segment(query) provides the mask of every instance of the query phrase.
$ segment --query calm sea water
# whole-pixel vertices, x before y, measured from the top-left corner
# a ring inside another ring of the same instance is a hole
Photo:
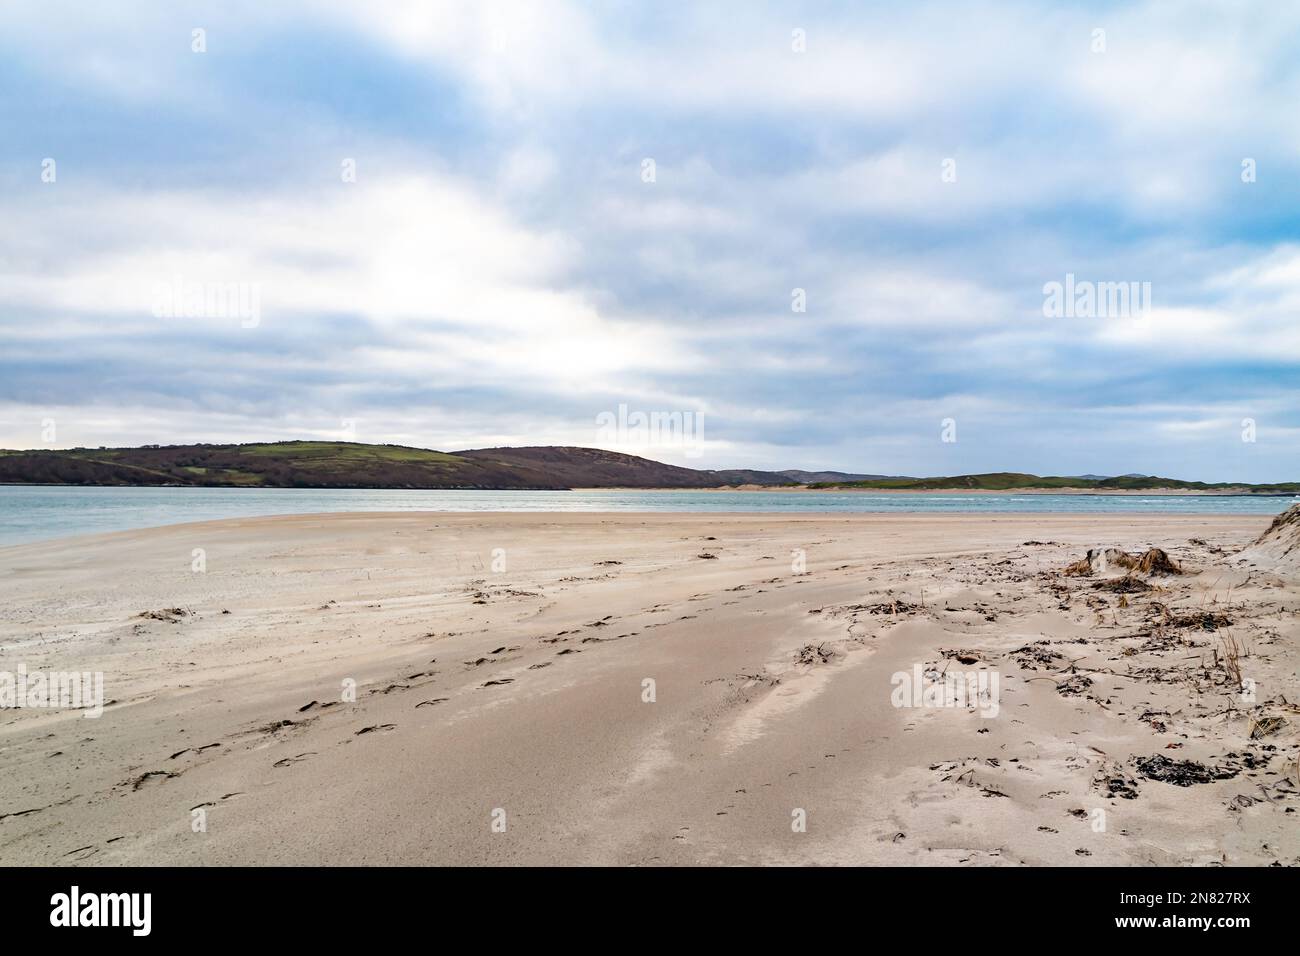
[[[864,492],[524,491],[451,491],[192,488],[113,488],[0,486],[0,546],[63,537],[212,519],[287,514],[374,511],[576,511],[839,513],[912,511],[1005,512],[1277,514],[1298,499],[1287,497],[1242,497],[1042,495],[881,494]]]

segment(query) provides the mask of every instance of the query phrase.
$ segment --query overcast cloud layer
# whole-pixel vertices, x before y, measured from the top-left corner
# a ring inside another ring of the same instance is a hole
[[[699,467],[800,467],[927,475],[1003,470],[1056,474],[1144,472],[1207,480],[1300,479],[1300,57],[1300,8],[1274,4],[635,4],[350,2],[81,4],[46,1],[5,4],[0,28],[0,447],[29,447],[333,437],[450,449],[508,444],[594,444]],[[1130,316],[1045,317],[1044,284],[1079,281],[1150,283],[1152,308]],[[598,430],[598,415],[627,409],[703,415],[702,447]],[[167,308],[168,289],[231,283],[256,297],[257,313]]]

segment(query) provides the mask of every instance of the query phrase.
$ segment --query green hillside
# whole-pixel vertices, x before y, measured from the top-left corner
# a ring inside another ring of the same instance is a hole
[[[745,483],[769,485],[792,484],[784,475],[757,471],[720,472],[685,468],[598,449],[561,447],[493,448],[450,453],[404,446],[315,441],[292,441],[233,445],[189,445],[57,450],[0,451],[0,483],[138,486],[263,487],[457,489],[564,489],[575,487],[706,488]]]
[[[692,469],[599,449],[558,446],[474,449],[451,453],[405,446],[321,441],[289,441],[245,444],[205,444],[57,450],[0,450],[0,484],[144,486],[462,489],[667,488],[684,489],[750,485],[776,488],[797,483],[785,472]],[[1152,476],[1125,476],[1110,478],[1044,477],[1021,473],[1003,472],[927,478],[902,477],[813,482],[810,488],[930,491],[961,489],[995,491],[1074,489],[1098,491],[1196,491],[1216,493],[1300,494],[1300,482],[1260,485],[1191,482]]]
[[[559,488],[564,486],[534,469],[507,466],[419,448],[339,442],[296,441],[239,445],[200,445],[0,452],[0,482],[46,484],[234,486],[257,487],[482,488]]]
[[[817,489],[938,490],[954,490],[963,489],[997,491],[1072,489],[1103,491],[1183,490],[1204,492],[1277,494],[1300,493],[1300,481],[1266,485],[1253,485],[1242,483],[1206,483],[1151,476],[1125,476],[1101,479],[1087,479],[1074,477],[1038,476],[1024,473],[1000,472],[980,474],[916,479],[912,478],[883,479],[843,482],[819,482],[809,486]]]

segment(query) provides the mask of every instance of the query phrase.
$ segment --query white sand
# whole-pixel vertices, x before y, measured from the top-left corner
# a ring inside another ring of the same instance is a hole
[[[99,720],[57,710],[0,710],[0,864],[479,863],[1295,864],[1300,861],[1300,797],[1295,783],[1300,692],[1296,587],[1231,557],[1269,522],[1261,517],[1070,515],[814,515],[406,514],[317,516],[223,521],[0,549],[0,670],[102,670],[110,705]],[[1093,580],[1049,575],[1093,546],[1163,547],[1197,573],[1151,582],[1164,590],[1126,596],[1092,589]],[[999,711],[893,707],[891,676],[919,665],[999,674]],[[1132,760],[1154,754],[1224,768],[1233,777],[1184,787],[1145,778]],[[1255,702],[1241,701],[1215,657],[1229,631],[1247,649],[1242,671],[1257,682]],[[1176,613],[1209,609],[1234,621],[1215,630],[1152,624],[1157,600]],[[1249,740],[1249,716],[1282,715],[1289,726],[1265,740]],[[1047,665],[1010,652],[1046,640]],[[1091,679],[1075,696],[1060,694],[1060,680]],[[139,613],[181,607],[176,620],[142,619]],[[963,666],[942,650],[971,650],[980,662]],[[1135,790],[1135,800],[1107,794],[1108,779]],[[792,572],[792,548],[806,551],[807,574]],[[193,548],[205,549],[206,573],[191,571]],[[356,680],[356,701],[340,701],[344,679]],[[206,811],[206,832],[194,832],[194,807]],[[656,701],[643,703],[644,679],[654,679]],[[898,600],[908,605],[888,614],[870,607]],[[493,571],[493,549],[504,549],[505,571]],[[505,833],[492,830],[496,809],[504,810]],[[791,829],[802,809],[807,832]]]

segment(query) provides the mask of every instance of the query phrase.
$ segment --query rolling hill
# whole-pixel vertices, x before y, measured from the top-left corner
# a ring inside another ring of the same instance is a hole
[[[266,487],[455,489],[567,489],[573,487],[707,488],[740,483],[770,485],[791,484],[790,479],[776,473],[752,471],[716,472],[677,467],[629,455],[584,448],[543,447],[482,449],[448,453],[410,447],[339,442],[291,441],[232,445],[191,445],[59,450],[0,451],[0,484],[51,484],[135,486]]]
[[[835,471],[809,471],[798,469],[783,469],[778,473],[799,484],[826,483],[839,483],[893,479],[897,479],[901,476],[891,476],[875,474],[858,474]]]
[[[798,484],[781,473],[747,470],[698,470],[665,464],[630,455],[583,447],[549,446],[481,449],[455,452],[458,457],[504,466],[538,471],[570,487],[706,488],[746,484],[773,486]]]
[[[0,451],[0,484],[302,488],[503,489],[638,488],[701,489],[734,486],[787,487],[803,485],[815,489],[926,491],[959,489],[993,491],[1072,489],[1108,492],[1169,490],[1214,493],[1299,494],[1300,482],[1260,485],[1192,482],[1146,475],[1126,475],[1108,478],[1046,477],[1010,472],[926,478],[863,476],[839,472],[689,469],[626,454],[582,447],[548,446],[471,449],[450,453],[404,446],[312,441],[217,445],[205,444],[119,448]]]
[[[1300,493],[1300,482],[1288,482],[1269,485],[1253,485],[1242,483],[1208,483],[1142,475],[1127,475],[1105,478],[1039,476],[1023,473],[1004,472],[920,479],[898,478],[857,481],[812,483],[810,487],[824,489],[923,490],[973,490],[996,491],[1075,489],[1101,492],[1177,490],[1210,493],[1239,493],[1284,494]]]

